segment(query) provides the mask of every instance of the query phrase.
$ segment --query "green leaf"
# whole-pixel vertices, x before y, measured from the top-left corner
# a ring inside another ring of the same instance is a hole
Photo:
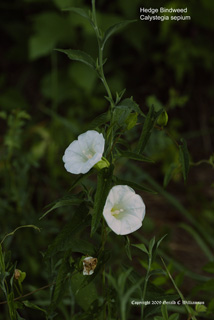
[[[26,320],[26,319],[20,316],[18,312],[17,313],[17,320]]]
[[[98,299],[98,296],[95,284],[89,280],[94,276],[94,274],[90,276],[84,276],[83,274],[77,273],[72,276],[70,283],[72,291],[75,296],[75,301],[84,311],[89,310],[89,309],[94,301],[94,300]],[[87,282],[87,278],[90,282],[88,284]],[[78,319],[78,318],[79,317],[75,318]],[[96,270],[97,266],[95,269]],[[73,315],[72,318],[73,320]]]
[[[133,152],[128,152],[128,151],[126,152],[122,152],[119,156],[119,157],[123,157],[134,160],[145,162],[149,162],[152,163],[150,162],[154,163],[155,162],[151,159],[143,155]]]
[[[22,302],[24,305],[25,306],[29,308],[41,311],[46,314],[47,314],[47,311],[44,309],[43,309],[29,301],[25,300],[27,301],[22,301]]]
[[[148,283],[146,293],[145,300],[150,301],[162,301],[160,302],[167,301],[174,301],[178,299],[180,297],[176,294],[165,294],[164,290],[156,286],[150,282],[148,280]],[[162,304],[162,303],[158,305],[149,305],[145,308],[144,317],[145,319],[149,318],[153,319],[154,318],[150,316],[152,315],[156,315],[160,309]]]
[[[14,301],[14,293],[12,292],[10,292],[7,297],[7,301],[9,310],[10,318],[12,320],[17,320],[17,314]]]
[[[185,300],[185,299],[182,293],[179,289],[168,269],[162,257],[161,258],[162,262],[164,266],[169,277],[173,284],[175,289],[179,295],[179,296],[181,300]],[[192,314],[191,309],[189,306],[190,305],[185,304],[184,306],[188,314]],[[193,320],[196,320],[194,316]]]
[[[70,251],[69,249],[68,251],[66,251],[62,260],[62,262],[59,268],[56,279],[56,282],[54,286],[51,302],[49,309],[49,312],[52,313],[56,308],[60,301],[61,301],[66,290],[64,289],[66,288],[68,283],[67,279],[67,275],[70,270],[71,272],[71,268],[69,263]]]
[[[152,255],[152,251],[155,244],[155,236],[150,240],[149,245],[149,254]]]
[[[125,314],[126,316],[126,312],[127,304],[129,300],[131,295],[135,292],[136,292],[137,289],[140,288],[141,285],[144,280],[144,278],[141,278],[139,281],[132,286],[128,288],[128,289],[123,296],[121,300],[121,307],[122,319],[126,319]]]
[[[166,275],[166,272],[164,270],[160,269],[156,269],[154,270],[153,270],[150,272],[148,277],[159,275]]]
[[[61,49],[54,49],[57,51],[64,53],[68,56],[68,58],[72,60],[81,62],[87,65],[93,69],[94,70],[96,69],[96,65],[94,60],[91,56],[84,52],[79,50],[65,49],[67,50]]]
[[[119,126],[120,127],[126,126],[126,124],[125,123],[129,116],[131,112],[131,110],[126,106],[116,106],[113,113],[113,122]]]
[[[197,231],[190,226],[184,223],[178,225],[185,230],[193,237],[200,247],[206,256],[212,261],[214,258],[214,256],[212,252],[209,248],[205,241],[203,239],[198,233]]]
[[[125,286],[127,280],[132,271],[132,268],[131,268],[127,269],[127,270],[120,273],[117,281],[117,288],[118,288],[117,290],[120,296],[124,296]]]
[[[162,238],[161,236],[161,238],[158,242],[157,240],[156,249],[157,250],[160,244],[167,235],[166,233]]]
[[[207,307],[205,305],[201,304],[196,304],[195,308],[196,312],[201,313],[202,312],[206,312],[207,311]]]
[[[131,259],[132,261],[132,258],[130,246],[130,240],[128,236],[123,237],[125,238],[125,250],[127,255],[130,261]]]
[[[119,105],[116,106],[113,112],[113,123],[117,125],[119,127],[123,127],[127,129],[128,130],[130,130],[133,125],[133,123],[136,124],[136,118],[138,114],[142,114],[142,113],[139,107],[135,101],[134,102],[132,98],[129,98],[122,100]]]
[[[76,13],[86,19],[93,25],[93,23],[90,17],[87,12],[83,9],[74,7],[70,7],[66,8],[63,8],[62,11],[70,11]]]
[[[211,279],[209,280],[200,286],[200,288],[201,290],[213,292],[214,290],[214,279]]]
[[[18,280],[21,284],[25,279],[26,277],[26,272],[21,272],[23,271],[19,270],[20,272],[20,276]]]
[[[131,130],[136,124],[138,119],[138,115],[135,111],[134,113],[131,113],[127,119],[126,121],[127,129],[127,130]]]
[[[0,274],[4,274],[5,272],[5,267],[4,256],[2,250],[2,246],[0,243]]]
[[[170,164],[168,168],[164,177],[163,185],[165,189],[166,187],[172,178],[175,170],[178,166],[174,163],[173,163],[171,164]]]
[[[78,252],[79,248],[75,248],[78,244],[79,238],[77,235],[90,224],[90,219],[88,215],[88,208],[83,204],[81,204],[76,210],[70,222],[67,223],[64,228],[60,231],[55,239],[51,245],[49,246],[47,251],[45,255],[45,259],[51,257],[57,253],[57,252],[69,250],[73,250]],[[86,251],[89,248],[85,247]]]
[[[175,313],[169,316],[169,320],[179,320],[179,314],[177,313]]]
[[[121,179],[118,178],[114,176],[116,186],[117,185],[127,185],[136,190],[139,190],[148,192],[153,194],[157,194],[156,192],[146,186],[137,184],[137,183],[132,182],[127,180]]]
[[[167,305],[163,303],[161,307],[161,309],[162,315],[164,320],[168,320],[168,318]]]
[[[156,120],[161,113],[162,113],[163,109],[162,109],[157,112],[155,110],[153,106],[152,105],[149,109],[149,111],[145,119],[143,127],[139,141],[137,148],[137,152],[140,153],[142,153],[148,141],[150,136]]]
[[[207,263],[203,268],[203,270],[210,273],[214,273],[214,261],[211,261]]]
[[[119,103],[123,96],[126,90],[127,89],[123,89],[122,91],[118,93],[117,91],[116,94],[116,100],[115,104],[117,105]]]
[[[158,253],[158,248],[161,243],[163,240],[167,235],[166,233],[160,240],[156,242],[155,247],[153,250],[153,255],[152,260],[154,261],[156,257],[157,251]]]
[[[106,42],[113,34],[129,24],[138,21],[136,20],[125,20],[127,21],[123,21],[116,24],[112,26],[108,29],[106,31],[103,38],[102,45],[102,50],[104,47]]]
[[[186,181],[188,176],[189,169],[189,165],[190,161],[189,158],[189,154],[186,141],[183,139],[181,139],[182,145],[179,146],[179,150],[180,160],[182,166],[182,170],[184,181]]]
[[[75,179],[70,188],[69,191],[70,192],[78,185],[84,181],[85,179],[86,178],[94,173],[93,167],[90,171],[85,174],[81,174],[77,179]]]
[[[52,207],[48,210],[39,218],[40,220],[44,218],[47,214],[56,209],[64,206],[81,205],[79,204],[83,202],[83,199],[80,199],[76,196],[78,195],[73,195],[69,197],[68,197],[65,199],[58,200],[53,206],[51,203]]]
[[[102,218],[103,210],[106,200],[108,194],[112,184],[112,180],[113,170],[114,168],[112,164],[109,168],[105,168],[99,171],[97,179],[97,188],[95,196],[94,207],[92,218],[91,231],[91,235],[93,235],[97,229],[99,225],[101,218]]]
[[[140,249],[140,250],[147,254],[149,254],[149,253],[145,245],[143,244],[133,244],[131,245]]]
[[[143,115],[143,113],[139,107],[139,105],[134,101],[132,97],[131,98],[127,98],[121,101],[119,104],[120,108],[122,106],[127,108],[132,111],[136,112],[138,114]]]
[[[94,129],[103,125],[110,121],[110,117],[111,117],[109,112],[105,112],[98,116],[89,124],[88,129]]]

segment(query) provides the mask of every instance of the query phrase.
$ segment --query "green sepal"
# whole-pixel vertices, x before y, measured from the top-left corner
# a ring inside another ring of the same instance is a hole
[[[102,158],[99,162],[94,165],[94,168],[98,170],[99,171],[105,168],[108,168],[110,165],[109,161],[104,157],[102,157]]]

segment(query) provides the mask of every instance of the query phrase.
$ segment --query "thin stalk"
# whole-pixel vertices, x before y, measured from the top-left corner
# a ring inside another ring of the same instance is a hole
[[[115,107],[114,106],[112,95],[111,91],[108,85],[104,74],[103,65],[103,49],[102,40],[97,23],[96,12],[95,4],[95,0],[92,0],[92,14],[94,25],[94,29],[96,34],[98,45],[99,54],[98,56],[99,68],[99,72],[100,78],[107,92],[108,96],[110,100],[111,108]]]
[[[149,279],[149,275],[151,267],[152,258],[150,254],[149,257],[149,261],[146,275],[144,283],[144,285],[142,297],[142,301],[146,300],[145,299],[145,296],[147,287],[148,279]],[[144,308],[145,306],[143,302],[141,309],[141,319],[143,320],[144,318]]]
[[[162,257],[161,258],[162,262],[170,279],[172,282],[182,301],[186,300],[185,299],[183,295],[177,286],[168,269]],[[193,313],[192,312],[189,306],[187,305],[189,304],[186,304],[184,305],[187,311],[189,318],[189,319],[196,320],[197,320],[195,316],[191,314]]]
[[[104,48],[102,40],[102,36],[98,27],[96,13],[95,0],[92,0],[92,10],[93,28],[94,28],[97,39],[98,45],[98,67],[97,65],[99,76],[106,90],[110,104],[111,115],[110,126],[111,128],[111,126],[114,121],[113,116],[114,116],[113,111],[113,110],[115,106],[112,95],[111,91],[105,77],[103,66],[104,63],[103,58],[103,52]],[[112,146],[113,142],[113,131],[112,129],[110,135],[109,139],[109,143],[110,147]]]
[[[102,270],[102,292],[104,298],[106,295],[106,280],[105,269],[105,265],[104,263]],[[102,242],[101,251],[104,251],[106,240],[106,228],[104,219],[103,217],[102,226]],[[107,319],[106,318],[106,304],[104,301],[103,316],[103,320]]]

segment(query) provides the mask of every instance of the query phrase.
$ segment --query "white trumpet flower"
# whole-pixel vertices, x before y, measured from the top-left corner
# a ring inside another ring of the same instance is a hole
[[[105,141],[102,133],[98,133],[98,131],[90,130],[78,136],[78,139],[72,142],[65,151],[63,158],[64,165],[66,170],[71,173],[75,174],[86,173],[97,163],[101,160],[104,150]]]
[[[137,230],[142,226],[142,222],[144,218],[145,214],[145,205],[141,197],[135,193],[133,189],[126,185],[117,185],[112,188],[109,193],[104,207],[103,214],[106,221],[108,225],[116,234],[121,235],[126,235],[131,233]]]

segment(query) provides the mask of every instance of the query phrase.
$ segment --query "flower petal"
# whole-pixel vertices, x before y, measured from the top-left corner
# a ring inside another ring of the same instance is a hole
[[[124,185],[119,185],[113,187],[110,191],[105,204],[103,212],[104,217],[109,227],[117,234],[125,235],[133,232],[140,228],[145,215],[145,205],[141,197],[135,193],[133,189],[128,186]]]
[[[90,130],[78,136],[78,140],[73,141],[68,147],[65,151],[63,158],[65,169],[69,172],[76,174],[83,173],[83,174],[89,171],[95,164],[101,160],[104,150],[105,141],[103,135],[94,130]]]

